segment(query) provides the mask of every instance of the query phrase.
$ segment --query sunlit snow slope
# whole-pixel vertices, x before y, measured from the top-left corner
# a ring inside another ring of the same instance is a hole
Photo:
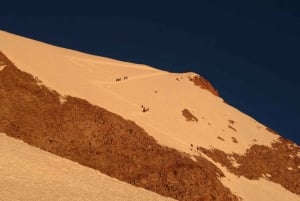
[[[265,127],[250,117],[223,102],[223,100],[207,91],[195,86],[187,77],[196,75],[192,73],[177,74],[163,71],[143,65],[133,64],[91,55],[56,47],[3,32],[0,32],[0,48],[20,69],[37,77],[47,86],[65,95],[70,95],[86,99],[93,104],[103,107],[128,119],[133,120],[161,143],[189,153],[190,144],[199,145],[209,148],[216,147],[228,153],[234,152],[242,153],[253,144],[268,145],[279,137],[266,131]],[[198,122],[187,122],[181,112],[186,108],[198,118]],[[149,108],[149,112],[142,112],[142,105]],[[232,142],[232,137],[236,138],[238,143]],[[234,125],[229,124],[230,120],[234,121]],[[222,135],[223,141],[217,137]],[[121,78],[120,82],[115,80]]]
[[[207,91],[196,86],[189,79],[197,74],[191,73],[180,74],[167,72],[143,65],[129,63],[91,55],[53,46],[0,31],[0,50],[16,64],[20,69],[37,77],[48,87],[64,95],[69,95],[85,99],[91,103],[102,107],[127,119],[133,120],[161,144],[168,146],[194,155],[197,145],[208,149],[217,148],[229,154],[233,153],[244,154],[253,144],[271,146],[271,143],[277,141],[279,136],[268,131],[265,126],[227,104],[220,98]],[[299,200],[299,196],[291,193],[278,184],[263,179],[251,181],[243,177],[237,177],[230,173],[225,168],[218,165],[225,175],[223,183],[244,200]],[[193,114],[197,121],[188,121],[182,112],[185,108]],[[144,113],[142,106],[150,109]],[[270,193],[275,197],[270,199]],[[64,101],[63,96],[60,101]]]

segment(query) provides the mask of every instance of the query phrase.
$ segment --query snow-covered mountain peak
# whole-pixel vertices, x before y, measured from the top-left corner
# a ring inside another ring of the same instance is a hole
[[[0,117],[0,131],[60,156],[76,161],[82,164],[99,170],[109,175],[130,183],[179,200],[195,200],[199,199],[212,200],[237,200],[241,198],[245,200],[270,200],[270,195],[274,195],[271,200],[299,200],[300,189],[299,184],[300,175],[299,162],[300,149],[296,144],[284,139],[280,135],[224,102],[210,83],[201,76],[191,72],[185,73],[172,73],[144,65],[125,62],[87,54],[54,46],[8,33],[0,30]],[[208,184],[207,189],[200,192],[206,181]]]
[[[190,144],[199,145],[209,148],[218,148],[228,153],[243,153],[253,144],[270,146],[278,137],[267,131],[263,125],[232,107],[224,103],[222,99],[193,84],[190,79],[197,75],[193,73],[186,73],[180,74],[167,72],[143,65],[134,64],[85,54],[60,48],[6,33],[1,31],[0,39],[1,49],[20,69],[37,77],[48,87],[55,90],[64,95],[69,95],[85,99],[93,104],[101,106],[128,119],[132,120],[143,127],[148,133],[157,139],[160,143],[189,153]],[[197,122],[186,121],[182,113],[185,108],[198,118]],[[142,105],[149,108],[149,112],[142,112]]]

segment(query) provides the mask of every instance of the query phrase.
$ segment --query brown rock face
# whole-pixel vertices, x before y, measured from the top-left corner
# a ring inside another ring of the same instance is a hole
[[[249,179],[253,180],[262,177],[282,185],[285,188],[290,191],[299,195],[300,193],[300,156],[299,158],[300,151],[300,147],[290,141],[283,138],[280,138],[279,142],[274,142],[271,148],[266,146],[258,145],[254,145],[250,148],[247,151],[244,155],[232,154],[227,154],[222,151],[216,149],[214,150],[209,150],[202,148],[198,148],[203,152],[214,160],[220,163],[233,173],[237,175],[244,176]],[[239,167],[234,167],[229,159],[233,157],[239,165]]]
[[[213,94],[217,96],[219,96],[219,92],[212,86],[212,84],[203,77],[200,75],[196,76],[195,75],[192,79],[191,76],[189,79],[195,84],[193,85],[199,86],[204,89],[208,90],[209,91]]]
[[[92,105],[84,100],[68,96],[64,98],[64,102],[60,101],[61,96],[56,92],[48,89],[32,76],[19,70],[1,53],[0,60],[6,64],[5,68],[0,71],[0,131],[17,138],[21,139],[27,143],[84,165],[98,170],[106,174],[137,186],[145,188],[163,195],[186,201],[211,200],[225,201],[230,200],[239,200],[217,179],[224,174],[214,165],[206,159],[198,157],[196,161],[191,160],[188,156],[173,149],[161,146],[141,128],[131,121],[127,120],[100,107]]]

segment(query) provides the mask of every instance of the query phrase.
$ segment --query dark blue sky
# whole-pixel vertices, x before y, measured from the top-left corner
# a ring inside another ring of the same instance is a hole
[[[282,135],[300,144],[300,135],[298,128],[300,121],[300,82],[298,70],[300,66],[300,2],[295,0],[266,0],[238,1],[234,0],[229,2],[204,0],[199,3],[187,3],[176,1],[171,3],[117,4],[110,3],[84,4],[73,4],[45,5],[41,10],[33,5],[16,6],[5,10],[3,14],[10,15],[0,17],[0,29],[57,45],[107,57],[144,64],[175,72],[193,71],[205,76],[220,92],[225,101],[277,131]]]

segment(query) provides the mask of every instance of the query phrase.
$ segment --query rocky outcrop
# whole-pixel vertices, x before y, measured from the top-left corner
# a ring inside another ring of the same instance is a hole
[[[4,55],[0,53],[0,60],[6,65],[0,72],[0,131],[24,141],[29,144],[87,166],[98,170],[108,175],[137,186],[142,187],[166,196],[185,201],[212,200],[226,201],[239,199],[231,193],[229,189],[223,186],[219,179],[223,174],[214,164],[201,157],[194,161],[188,156],[173,149],[161,146],[140,127],[133,122],[125,119],[102,108],[91,104],[85,100],[68,96],[63,98],[55,91],[50,90],[44,86],[34,77],[17,69]]]
[[[193,115],[189,110],[185,108],[185,109],[182,110],[182,115],[185,117],[186,121],[194,121],[198,122],[198,118]]]
[[[243,176],[251,180],[255,179],[264,178],[282,185],[284,187],[288,190],[299,195],[300,195],[300,147],[294,143],[288,140],[281,137],[278,141],[274,142],[271,147],[260,145],[252,145],[247,151],[244,155],[234,154],[227,154],[220,150],[216,149],[210,150],[202,148],[199,148],[199,150],[207,155],[215,161],[220,163],[233,173],[239,176]],[[231,160],[233,157],[238,166],[234,166]]]
[[[220,96],[218,91],[213,87],[211,83],[202,76],[201,75],[197,75],[199,76],[189,77],[189,80],[193,82],[195,86],[200,86],[200,87],[209,91],[213,94],[217,96]]]

